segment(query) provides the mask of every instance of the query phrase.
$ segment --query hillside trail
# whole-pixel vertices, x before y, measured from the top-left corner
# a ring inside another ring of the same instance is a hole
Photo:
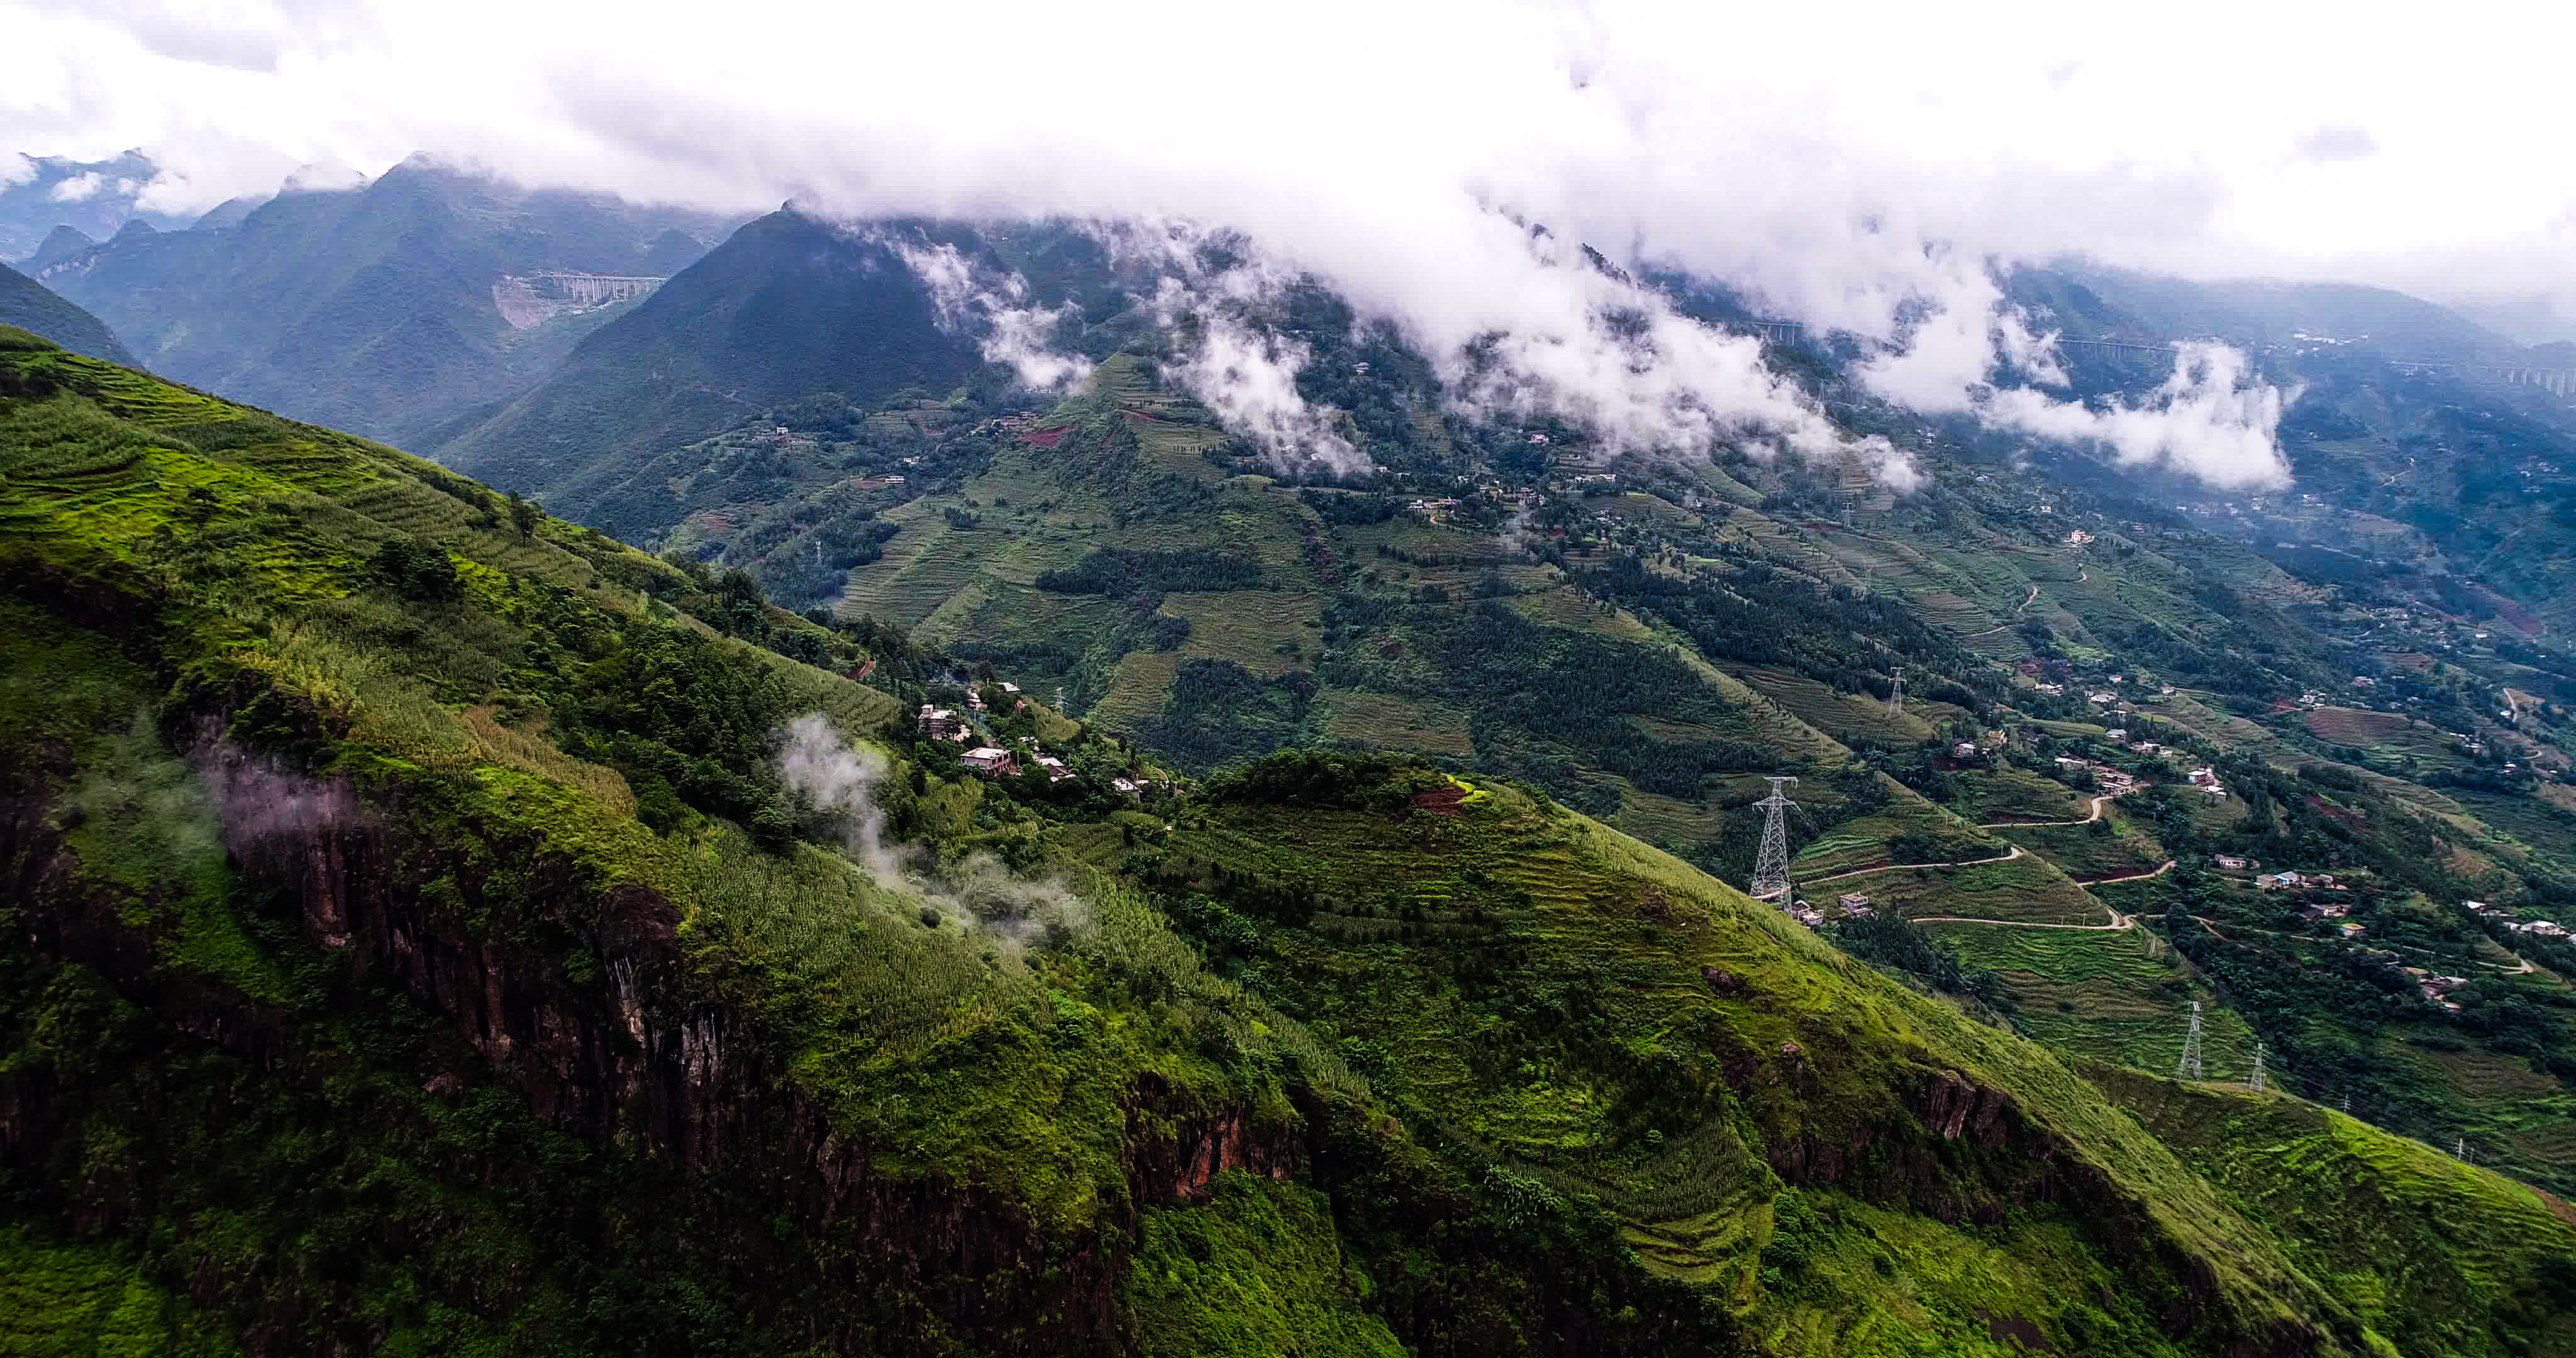
[[[2088,888],[2104,885],[2124,883],[2158,878],[2177,866],[2176,860],[2168,859],[2151,871],[2088,881],[2079,881],[2079,884]]]
[[[2025,600],[2013,610],[2013,615],[2017,616],[2028,609],[2035,600],[2038,590],[2037,584],[2030,584]],[[1994,627],[1963,636],[1961,640],[1974,639],[1998,633],[2014,625],[2009,621]]]
[[[2015,844],[2006,855],[1972,860],[1957,860],[1945,862],[1902,864],[1893,864],[1852,870],[1819,878],[1809,879],[1807,885],[1816,885],[1864,875],[1913,869],[1951,868],[2004,862],[2019,858],[2025,851]]]
[[[2090,824],[2100,819],[2105,804],[2120,794],[2102,794],[2091,798],[2089,814],[2082,819],[2057,821],[1983,823],[1976,828],[1995,829],[2073,826]]]
[[[1914,924],[1971,924],[1998,927],[2100,932],[2124,932],[2136,926],[2137,917],[2106,908],[2112,921],[2102,925],[2087,925],[1999,920],[1977,917],[1916,917],[1907,922]]]
[[[1914,917],[1908,921],[1913,924],[1952,923],[1983,925],[1995,927],[2043,929],[2074,931],[2124,932],[2136,926],[2137,916],[2123,913],[2106,905],[2105,909],[2111,918],[2109,923],[2101,925],[2083,925],[2001,920],[1978,917]],[[2169,859],[2153,871],[2081,884],[2087,887],[2155,878],[2174,868],[2177,862]]]

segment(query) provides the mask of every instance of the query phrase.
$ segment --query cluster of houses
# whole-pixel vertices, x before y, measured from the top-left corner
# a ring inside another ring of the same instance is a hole
[[[2301,873],[2294,870],[2285,870],[2280,872],[2254,878],[2256,887],[2263,891],[2286,890],[2316,890],[2347,891],[2349,887],[2339,884],[2334,875],[2321,873]]]
[[[1871,899],[1867,894],[1854,892],[1841,894],[1836,901],[1841,917],[1847,919],[1870,919],[1876,914]],[[1810,928],[1821,926],[1825,921],[1824,912],[1811,901],[1798,900],[1786,907],[1785,913]]]
[[[2202,767],[2189,770],[2186,775],[2189,785],[2214,799],[2223,799],[2228,793],[2212,767]]]
[[[987,778],[1016,777],[1031,767],[1044,772],[1052,784],[1074,776],[1062,758],[1037,750],[1033,742],[1022,739],[1026,751],[991,745],[978,745],[959,752],[959,760],[969,771]],[[925,703],[918,710],[918,717],[927,737],[966,745],[979,734],[953,710]],[[1121,775],[1110,780],[1113,789],[1129,797],[1142,796],[1143,784]],[[1027,703],[1016,684],[1004,683],[996,686],[1015,703],[1014,711],[1026,709]],[[979,692],[970,692],[969,705],[975,711],[985,711],[987,705]],[[1025,766],[1021,760],[1024,753],[1028,756]]]
[[[2409,966],[2399,969],[2414,982],[2425,999],[2455,1012],[2462,1007],[2447,997],[2468,984],[2467,978],[2432,974],[2427,968]]]
[[[2068,756],[2057,756],[2055,762],[2060,769],[2068,772],[2085,771],[2092,775],[2104,793],[2114,796],[2125,795],[2145,786],[2129,773],[2106,764]]]

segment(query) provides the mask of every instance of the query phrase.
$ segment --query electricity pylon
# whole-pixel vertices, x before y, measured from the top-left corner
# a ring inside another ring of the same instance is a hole
[[[2203,1020],[2200,1001],[2192,1001],[2186,1043],[2177,1066],[2177,1078],[2199,1080],[2203,1078],[2203,1066],[2201,1045]]]
[[[1894,675],[1890,703],[1890,711],[1896,715],[1902,715],[1905,709],[1903,680],[1901,670]]]
[[[2263,1045],[2258,1041],[2254,1054],[2252,1072],[2250,1082],[2250,1089],[2255,1092],[2263,1092],[2265,1088],[2265,1073],[2263,1061]]]
[[[1795,902],[1786,899],[1790,885],[1788,875],[1789,858],[1785,812],[1797,804],[1784,797],[1783,786],[1797,781],[1795,777],[1769,776],[1770,795],[1756,805],[1766,812],[1750,893],[1756,900],[1782,896],[1784,907]]]

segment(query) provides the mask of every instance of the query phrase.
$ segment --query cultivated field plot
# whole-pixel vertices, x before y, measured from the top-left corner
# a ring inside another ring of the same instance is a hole
[[[1839,693],[1819,681],[1784,671],[1750,668],[1735,671],[1743,682],[1797,718],[1839,740],[1864,740],[1910,745],[1931,737],[1935,728],[1910,714],[1892,713],[1886,704],[1862,695]]]
[[[1963,794],[1953,809],[1966,819],[1981,824],[2010,821],[2047,821],[2081,819],[2087,812],[2086,800],[2067,787],[2021,769],[1969,770],[1956,775]]]
[[[1622,781],[1620,809],[1614,819],[1618,828],[1652,844],[1715,842],[1731,816],[1746,813],[1722,809],[1715,794],[1694,801],[1638,790]]]
[[[2353,747],[2391,758],[2412,758],[2429,767],[2465,767],[2474,762],[2457,748],[2454,736],[2437,727],[2396,714],[2337,707],[2321,707],[2305,713],[2304,724],[2311,733],[2333,744]]]
[[[2239,1075],[2249,1066],[2253,1035],[2236,1011],[2219,1008],[2215,994],[2192,979],[2170,949],[2143,930],[2081,931],[1936,924],[1923,927],[1969,964],[1998,972],[2018,1008],[2013,1025],[2025,1034],[2065,1054],[2170,1073],[2185,1041],[2190,1000],[2204,1002],[2204,1071],[2214,1080]]]
[[[1467,718],[1458,712],[1404,697],[1346,689],[1326,690],[1320,696],[1325,712],[1323,731],[1328,738],[1368,748],[1409,751],[1469,760],[1474,752]]]
[[[2008,852],[2009,846],[1945,814],[1928,802],[1909,798],[1896,800],[1874,814],[1845,821],[1818,838],[1801,845],[1793,857],[1793,869],[1801,879],[1896,863],[1890,843],[1901,836],[1921,837],[1953,846],[1952,860],[1999,856]],[[1823,800],[1810,793],[1802,799],[1794,786],[1788,790],[1793,799],[1815,805]],[[1768,788],[1758,781],[1751,782],[1757,796]],[[1832,805],[1828,801],[1816,809],[1823,810]]]
[[[1318,600],[1312,593],[1263,590],[1245,590],[1216,593],[1174,593],[1165,595],[1159,613],[1186,619],[1192,631],[1178,653],[1185,659],[1229,660],[1264,678],[1311,668],[1320,649]]]
[[[2064,826],[2027,826],[1996,830],[1991,833],[2044,857],[2079,882],[2087,882],[2151,871],[2166,859],[2162,846],[2129,822],[2114,816],[2093,824]]]
[[[1109,731],[1132,733],[1161,712],[1171,697],[1180,658],[1178,652],[1137,652],[1126,655],[1116,664],[1110,688],[1084,720]]]
[[[1894,909],[1909,918],[1943,916],[2015,922],[2092,925],[2108,923],[2108,911],[2081,887],[2042,859],[2026,853],[2017,859],[1955,868],[1898,868],[1811,886],[1801,883],[1801,893],[1826,898],[1853,891],[1868,894],[1879,909]]]

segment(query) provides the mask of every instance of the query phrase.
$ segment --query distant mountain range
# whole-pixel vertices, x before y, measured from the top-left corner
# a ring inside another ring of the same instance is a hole
[[[82,162],[60,157],[11,156],[0,152],[0,262],[17,263],[23,270],[60,227],[68,227],[90,241],[107,239],[131,221],[139,220],[160,229],[184,228],[191,218],[141,210],[137,202],[159,169],[141,150],[130,150],[106,161]]]
[[[795,212],[781,211],[751,223],[639,305],[594,330],[538,387],[432,450],[459,468],[473,468],[520,489],[574,490],[575,501],[592,498],[659,453],[741,423],[771,405],[827,389],[869,403],[909,386],[942,396],[983,367],[972,341],[940,329],[928,289],[887,243],[848,234]]]
[[[299,416],[331,421],[382,438],[411,443],[467,411],[504,402],[548,372],[585,333],[632,304],[624,295],[520,329],[504,315],[495,293],[509,277],[558,273],[658,277],[687,264],[731,223],[686,211],[640,207],[592,195],[527,190],[416,158],[357,189],[286,192],[263,202],[234,201],[205,214],[191,229],[153,230],[148,219],[130,216],[109,241],[82,249],[76,237],[58,231],[40,246],[39,280],[101,317],[154,371]]]
[[[76,353],[132,366],[137,361],[111,331],[94,316],[16,270],[0,264],[0,325],[18,326]]]

